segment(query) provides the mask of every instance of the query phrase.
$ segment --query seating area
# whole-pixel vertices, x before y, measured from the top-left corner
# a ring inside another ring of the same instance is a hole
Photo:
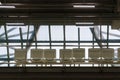
[[[110,48],[89,48],[88,51],[88,59],[84,58],[86,57],[85,53],[85,49],[83,48],[74,48],[72,49],[61,49],[59,50],[60,54],[59,52],[60,56],[58,60],[56,57],[56,49],[31,49],[30,58],[31,59],[27,59],[27,50],[25,49],[16,49],[15,52],[15,63],[17,66],[22,65],[32,64],[37,65],[49,65],[62,64],[63,66],[70,65],[70,66],[72,65],[76,66],[74,65],[87,64],[92,64],[94,67],[94,64],[97,64],[99,66],[112,64],[119,64],[120,49],[118,49],[118,57],[116,60],[114,57],[114,49]]]

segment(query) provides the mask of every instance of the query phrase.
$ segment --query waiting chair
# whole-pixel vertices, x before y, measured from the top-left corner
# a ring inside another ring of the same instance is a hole
[[[72,49],[60,49],[60,62],[64,64],[71,64],[73,60],[71,59],[73,58],[72,55]]]
[[[120,63],[120,48],[118,48],[117,60],[117,63]]]
[[[34,64],[40,64],[44,63],[43,50],[44,49],[31,49],[31,63]]]
[[[90,51],[88,53],[89,59],[88,57],[89,63],[92,63],[94,67],[94,64],[100,64],[101,53],[101,49],[99,48],[91,48],[87,51]]]
[[[14,58],[16,63],[16,66],[23,65],[21,66],[25,66],[27,57],[27,50],[25,49],[15,49],[15,51],[14,56],[15,54]]]
[[[114,49],[106,48],[102,48],[101,53],[102,53],[101,58],[102,56],[102,63],[105,64],[112,64],[113,63],[114,55]]]
[[[54,49],[44,49],[44,55],[45,63],[47,64],[52,63],[56,63],[56,50]]]
[[[76,63],[80,63],[86,61],[84,60],[85,56],[85,49],[83,48],[74,48],[73,51],[73,62]]]

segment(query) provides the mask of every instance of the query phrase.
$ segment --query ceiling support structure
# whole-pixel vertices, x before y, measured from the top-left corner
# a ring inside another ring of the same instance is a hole
[[[28,51],[31,46],[33,42],[35,42],[35,46],[36,44],[35,48],[37,49],[37,42],[38,44],[37,38],[37,34],[40,27],[39,25],[34,25],[34,30],[29,40],[30,40],[28,44],[27,46],[26,44],[27,48]],[[36,41],[34,41],[34,40],[35,40]]]
[[[103,46],[101,44],[100,41],[95,33],[95,32],[93,28],[90,28],[91,31],[94,37],[100,48]]]
[[[80,48],[80,27],[78,27],[78,48]]]
[[[35,31],[34,37],[35,43],[35,47],[37,50],[37,26],[34,26],[34,33]]]
[[[23,41],[22,30],[23,29],[19,28],[20,35],[21,43],[21,49],[23,49]]]
[[[94,41],[95,35],[92,35],[93,44],[92,42],[93,45],[93,49],[94,47]],[[93,30],[94,32],[94,27]]]
[[[109,25],[107,25],[107,48],[109,48]]]
[[[29,39],[30,29],[30,25],[28,25],[27,34],[27,40],[26,45],[30,44],[29,43]],[[26,48],[27,50],[27,45]]]
[[[12,35],[9,35],[8,38],[16,37],[20,35],[21,34],[16,34]],[[23,32],[22,35],[26,35],[27,33],[27,32]],[[32,31],[28,32],[31,33],[34,31]]]
[[[100,31],[99,29],[100,33],[100,42],[98,43],[102,46],[100,48],[104,47],[102,45],[103,36],[102,38],[102,25],[100,25]]]
[[[7,34],[12,31],[16,29],[17,28],[12,28],[8,30],[7,29]],[[4,34],[5,36],[5,33],[1,33],[3,34],[0,34],[0,36],[1,38]],[[9,36],[8,35],[8,37],[9,37]]]
[[[52,48],[51,37],[51,27],[52,26],[48,25],[49,35],[50,47],[51,50]]]
[[[101,48],[102,47],[107,47],[107,46],[106,42],[103,42],[103,40],[105,40],[103,35],[102,34],[102,25],[98,26],[100,27],[95,27],[95,34],[97,34],[98,39],[100,39]],[[103,46],[103,44],[104,44],[104,45]]]
[[[64,38],[63,45],[63,49],[66,49],[66,28],[64,24],[63,26],[63,40]]]
[[[7,50],[7,55],[8,63],[8,67],[10,67],[9,61],[10,63],[10,58],[9,45],[8,37],[7,28],[5,24],[4,26],[5,33],[6,39],[6,44],[9,46],[6,46]]]
[[[120,0],[117,0],[117,12],[119,12],[120,14]]]

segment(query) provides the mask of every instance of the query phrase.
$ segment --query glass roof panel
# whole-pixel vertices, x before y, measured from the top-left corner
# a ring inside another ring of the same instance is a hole
[[[23,27],[15,26],[7,26],[7,32],[9,32],[8,37],[9,40],[13,40],[16,39],[20,40],[20,27],[22,32],[22,37],[23,39],[27,39],[28,30],[28,26],[22,26]],[[28,39],[29,39],[33,32],[33,28],[34,30],[33,26],[29,26],[30,27],[29,30],[29,35]]]
[[[51,25],[51,37],[52,41],[63,41],[63,26],[61,25]]]
[[[76,26],[72,26],[68,25],[66,27],[66,32],[65,30],[66,34],[66,40],[69,41],[78,41],[78,28]]]
[[[6,38],[5,37],[5,33],[4,26],[1,26],[0,29],[0,38],[1,40],[5,40]]]
[[[37,40],[40,41],[49,41],[49,34],[48,29],[48,25],[41,25],[38,31],[37,36]]]
[[[92,32],[91,32],[89,27],[81,27],[80,30],[80,40],[83,41],[92,41]]]

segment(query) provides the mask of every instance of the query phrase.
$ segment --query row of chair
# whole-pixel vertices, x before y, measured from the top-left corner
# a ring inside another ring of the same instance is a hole
[[[87,51],[89,52],[88,55],[89,58],[86,60],[85,57],[85,49],[83,48],[75,48],[73,49],[60,49],[60,58],[58,59],[56,59],[56,49],[31,49],[31,54],[30,59],[27,59],[27,50],[25,49],[16,49],[15,52],[15,58],[16,64],[27,64],[25,63],[29,64],[27,63],[32,64],[54,64],[58,63],[59,65],[59,63],[64,64],[76,64],[85,63],[85,61],[88,61],[88,63],[91,63],[96,64],[94,63],[101,64],[105,64],[103,63],[108,64],[113,63],[115,62],[114,58],[114,49],[110,48],[101,48],[103,49],[97,48],[91,48]],[[120,49],[118,49],[118,52],[120,52]],[[119,54],[118,56],[118,59],[120,58]],[[119,60],[116,62],[117,64],[119,61]],[[58,61],[60,62],[57,62]]]

